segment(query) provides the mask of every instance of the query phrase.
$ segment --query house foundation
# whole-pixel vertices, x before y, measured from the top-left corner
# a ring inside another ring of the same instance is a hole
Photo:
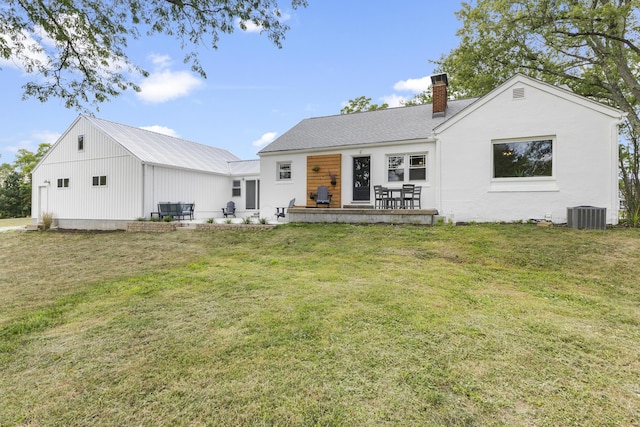
[[[438,214],[437,209],[379,209],[337,208],[289,208],[287,214],[290,223],[333,223],[366,224],[375,223],[392,224],[433,225],[435,218]]]

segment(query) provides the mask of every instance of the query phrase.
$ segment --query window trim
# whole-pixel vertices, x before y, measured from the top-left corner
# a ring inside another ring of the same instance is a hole
[[[425,183],[425,184],[429,182],[429,164],[429,151],[422,151],[420,152],[392,153],[386,154],[385,161],[386,159],[386,182],[391,184],[398,183],[412,183],[416,182]],[[402,170],[402,180],[393,181],[389,180],[389,172],[391,170],[390,160],[394,157],[402,157],[402,168],[395,168],[392,170]],[[417,157],[419,156],[424,157],[424,161],[423,166],[417,167],[411,166],[412,157]],[[419,170],[424,168],[424,178],[416,179],[411,179],[411,170]]]
[[[540,136],[492,140],[490,144],[491,167],[489,172],[492,183],[506,183],[513,182],[518,183],[552,181],[556,181],[556,167],[557,163],[556,159],[557,143],[556,135],[546,135],[544,136]],[[520,143],[527,142],[533,142],[536,141],[551,141],[551,175],[545,176],[519,177],[495,177],[495,167],[494,146],[498,144]]]
[[[69,178],[58,178],[57,181],[57,188],[60,189],[64,189],[69,188],[69,184],[70,180]]]
[[[283,182],[288,182],[292,181],[292,161],[279,161],[277,162],[276,163],[276,181]],[[283,171],[282,167],[288,165],[288,171],[289,176],[288,178],[284,177],[283,179],[282,174],[287,172],[286,170]]]
[[[92,187],[96,188],[105,187],[107,186],[107,176],[105,175],[98,175],[92,177]],[[98,179],[98,183],[96,185],[96,178]],[[104,182],[104,183],[101,182],[105,181]]]
[[[242,181],[239,178],[238,180],[232,180],[232,197],[241,197],[242,190],[241,192]],[[236,184],[237,182],[237,186]]]

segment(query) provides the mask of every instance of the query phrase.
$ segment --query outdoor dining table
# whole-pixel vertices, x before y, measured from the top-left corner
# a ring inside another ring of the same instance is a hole
[[[383,189],[387,191],[388,196],[385,201],[385,205],[390,207],[394,209],[402,208],[403,206],[404,192],[402,187],[383,187]]]

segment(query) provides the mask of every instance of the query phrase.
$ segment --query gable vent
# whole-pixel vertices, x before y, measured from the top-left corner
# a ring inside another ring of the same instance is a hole
[[[518,88],[514,88],[512,94],[513,100],[519,99],[523,99],[525,96],[524,88],[522,87]]]

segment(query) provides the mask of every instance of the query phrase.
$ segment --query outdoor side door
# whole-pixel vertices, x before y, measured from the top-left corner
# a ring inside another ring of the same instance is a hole
[[[361,157],[353,157],[353,201],[370,201],[370,156],[365,156]]]

